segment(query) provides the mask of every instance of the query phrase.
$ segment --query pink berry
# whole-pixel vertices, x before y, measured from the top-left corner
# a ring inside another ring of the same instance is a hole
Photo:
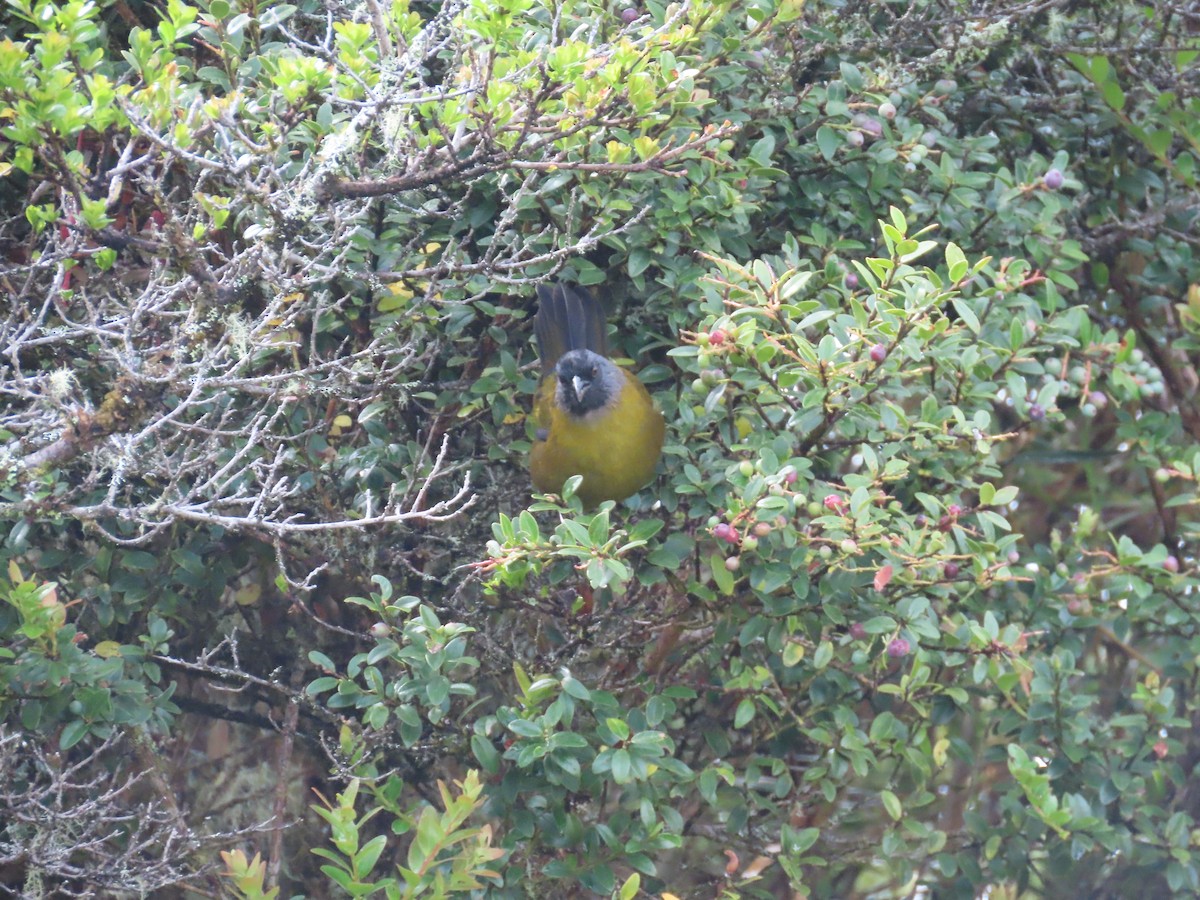
[[[890,641],[887,648],[887,653],[890,658],[902,658],[908,655],[911,649],[909,642],[905,638],[897,637]]]
[[[825,508],[839,513],[844,507],[845,501],[840,495],[834,494],[829,494],[823,500]]]
[[[846,287],[850,289],[856,289],[859,285],[859,279],[856,273],[852,272],[846,274],[844,281]]]
[[[1043,182],[1046,187],[1051,190],[1056,190],[1062,187],[1064,180],[1064,175],[1058,168],[1052,168],[1043,176]]]
[[[722,522],[714,527],[712,533],[717,539],[731,544],[739,541],[737,530],[727,523]]]
[[[1178,572],[1180,568],[1180,564],[1178,559],[1175,555],[1170,555],[1162,563],[1163,568],[1172,573]]]
[[[856,640],[860,640],[866,637],[867,633],[864,625],[860,622],[854,622],[849,629],[849,633],[852,638]]]
[[[856,128],[868,135],[874,138],[880,137],[883,131],[882,124],[877,120],[864,114],[857,114],[852,120],[852,125]]]
[[[888,351],[886,346],[880,342],[871,347],[870,352],[870,357],[873,362],[878,363],[882,363],[886,359]]]
[[[711,332],[709,336],[710,345],[718,346],[724,343],[727,337],[726,333],[720,329],[716,329]]]
[[[620,16],[623,23],[630,24],[637,20],[639,16],[638,10],[634,7],[627,7],[621,11]]]

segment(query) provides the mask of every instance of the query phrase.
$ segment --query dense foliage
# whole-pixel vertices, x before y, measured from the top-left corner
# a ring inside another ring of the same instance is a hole
[[[1200,363],[1200,20],[1189,2],[712,1],[615,7],[581,0],[325,2],[9,0],[0,50],[0,281],[9,300],[0,319],[0,509],[5,523],[0,598],[0,893],[19,897],[144,895],[190,887],[211,896],[782,897],[1165,896],[1200,892],[1197,504]],[[537,372],[529,336],[534,286],[551,277],[594,286],[612,310],[611,344],[637,367],[669,423],[658,479],[624,504],[585,511],[571,493],[531,497],[525,469]]]

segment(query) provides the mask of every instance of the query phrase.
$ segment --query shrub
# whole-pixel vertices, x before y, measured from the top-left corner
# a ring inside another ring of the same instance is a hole
[[[346,5],[167,1],[166,7],[18,0],[0,49],[3,280],[13,299],[0,322],[6,581],[0,584],[0,755],[14,775],[0,792],[0,883],[26,895],[166,890],[191,883],[244,896],[370,894],[838,896],[936,894],[1116,895],[1197,891],[1193,854],[1194,576],[1197,351],[1195,50],[1172,4],[1103,0],[1037,11],[1018,4],[648,3],[628,7],[521,0]],[[625,504],[583,511],[571,491],[529,499],[524,464],[535,375],[528,326],[534,284],[555,277],[605,287],[616,354],[634,360],[669,422],[660,478]]]

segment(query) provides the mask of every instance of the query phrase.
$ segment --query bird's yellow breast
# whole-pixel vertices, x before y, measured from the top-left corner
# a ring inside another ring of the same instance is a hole
[[[605,407],[582,416],[573,415],[559,406],[555,398],[556,380],[552,375],[544,379],[538,389],[534,410],[535,421],[544,440],[536,440],[531,451],[531,473],[535,489],[544,492],[559,492],[566,479],[574,475],[584,476],[577,495],[589,508],[606,499],[623,500],[652,479],[663,444],[665,429],[664,419],[640,381],[628,371],[622,370],[624,380],[621,391],[615,401]]]

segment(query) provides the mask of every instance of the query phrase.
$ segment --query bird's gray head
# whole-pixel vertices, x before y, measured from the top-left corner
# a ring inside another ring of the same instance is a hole
[[[606,406],[617,397],[621,386],[621,373],[619,368],[607,358],[588,349],[576,349],[563,354],[557,362],[555,369],[557,380],[556,395],[559,405],[575,416],[582,416]]]

